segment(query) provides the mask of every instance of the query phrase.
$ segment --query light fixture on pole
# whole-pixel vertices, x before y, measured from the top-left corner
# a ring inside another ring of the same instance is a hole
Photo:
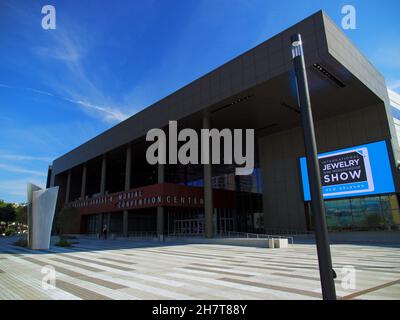
[[[336,295],[328,235],[322,189],[314,127],[308,85],[302,42],[300,34],[295,34],[291,36],[292,54],[296,78],[298,101],[301,116],[306,156],[310,184],[311,200],[311,208],[315,223],[315,232],[317,249],[321,284],[323,299],[328,300],[336,300]]]

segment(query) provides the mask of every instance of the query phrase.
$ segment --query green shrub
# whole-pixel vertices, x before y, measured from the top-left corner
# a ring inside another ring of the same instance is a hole
[[[56,246],[63,247],[70,247],[73,245],[65,238],[67,237],[60,237],[59,241],[55,244]]]
[[[27,247],[27,240],[25,239],[19,239],[13,243],[13,245],[23,247]]]
[[[5,230],[5,235],[8,236],[14,235],[16,232],[15,228],[9,227],[8,226]]]

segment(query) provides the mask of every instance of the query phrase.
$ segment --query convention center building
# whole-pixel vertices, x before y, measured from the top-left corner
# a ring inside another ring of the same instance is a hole
[[[143,234],[202,236],[213,237],[230,232],[268,234],[313,231],[313,217],[310,207],[310,193],[291,49],[291,36],[299,32],[302,36],[316,135],[328,226],[330,230],[386,230],[400,226],[398,193],[399,177],[398,171],[399,145],[387,88],[383,77],[346,36],[343,32],[323,11],[319,11],[205,75],[56,159],[49,168],[47,186],[59,186],[57,212],[69,206],[79,213],[79,218],[68,233],[97,234],[105,224],[111,233],[120,236],[131,236]],[[254,129],[255,160],[253,172],[248,175],[236,175],[234,164],[150,164],[146,158],[146,151],[153,142],[145,141],[148,131],[155,128],[168,129],[170,121],[177,121],[178,129],[191,128],[198,132],[202,129]]]

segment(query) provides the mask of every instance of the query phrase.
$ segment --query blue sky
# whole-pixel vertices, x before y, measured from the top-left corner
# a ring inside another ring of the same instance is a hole
[[[353,5],[357,11],[357,30],[343,30],[364,54],[385,76],[389,87],[400,92],[400,2],[396,0],[323,1],[229,0],[125,0],[103,1],[97,0],[27,1],[21,0],[15,1],[1,0],[0,6],[0,199],[15,202],[25,201],[26,182],[31,181],[44,187],[48,166],[52,160],[190,82],[320,9],[324,9],[339,26],[342,18],[341,9],[346,4]],[[56,7],[56,30],[43,30],[41,9],[46,3]]]

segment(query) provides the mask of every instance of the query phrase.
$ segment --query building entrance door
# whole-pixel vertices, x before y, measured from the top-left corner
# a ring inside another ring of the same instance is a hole
[[[217,213],[218,215],[218,233],[222,234],[226,233],[230,231],[234,231],[234,222],[232,210],[228,209],[218,209]]]
[[[204,210],[199,208],[182,209],[180,208],[168,208],[166,220],[167,226],[167,231],[169,235],[191,235],[195,236],[204,234],[205,225],[204,224]]]
[[[203,209],[168,209],[166,221],[167,227],[167,233],[170,235],[189,235],[197,236],[204,235],[205,231],[205,217]],[[236,230],[236,223],[234,217],[233,210],[225,208],[214,208],[213,221],[214,234],[224,234]]]
[[[199,235],[204,233],[204,219],[184,219],[182,220],[175,220],[174,227],[174,232],[172,232],[176,235]]]

